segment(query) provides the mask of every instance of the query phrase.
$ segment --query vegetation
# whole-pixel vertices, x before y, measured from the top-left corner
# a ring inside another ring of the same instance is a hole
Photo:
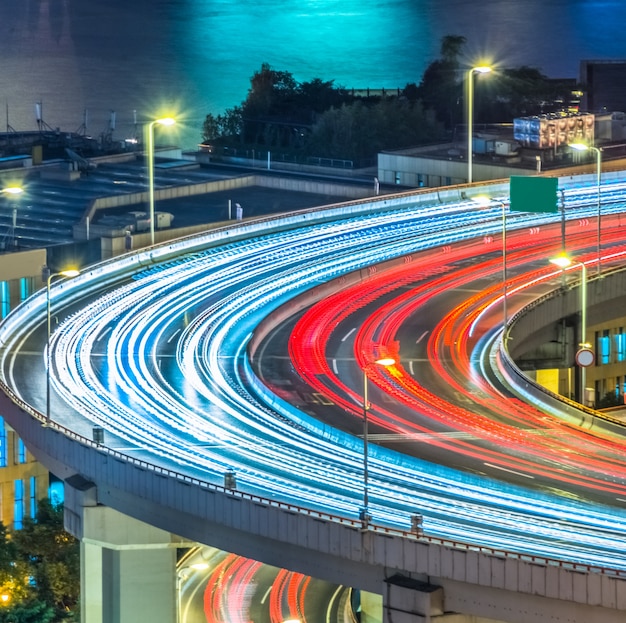
[[[598,400],[596,406],[597,409],[605,409],[618,406],[624,406],[624,395],[617,392],[613,391],[607,393]]]
[[[241,104],[216,116],[208,113],[202,127],[202,139],[218,153],[225,149],[250,150],[279,152],[294,158],[320,157],[350,160],[357,166],[374,162],[377,152],[387,149],[398,149],[443,140],[452,136],[459,125],[464,123],[465,105],[464,89],[468,66],[463,59],[465,37],[450,34],[441,40],[440,57],[428,66],[419,84],[409,83],[398,93],[360,96],[317,77],[309,82],[298,83],[290,72],[274,69],[266,63],[251,77],[251,86],[246,99]],[[509,123],[516,117],[554,111],[566,105],[572,90],[571,81],[550,80],[534,67],[524,67],[496,70],[475,91],[475,122]]]
[[[79,620],[77,609],[79,598],[79,543],[63,529],[63,507],[53,506],[49,500],[39,502],[36,519],[25,519],[23,529],[9,533],[0,523],[0,623],[53,623]]]
[[[426,111],[420,102],[397,96],[360,97],[319,78],[303,83],[297,83],[290,72],[274,70],[265,63],[251,79],[251,88],[242,106],[227,110],[223,115],[207,115],[203,125],[203,141],[217,148],[243,148],[278,151],[301,157],[313,156],[335,158],[362,162],[372,160],[380,149],[404,147],[443,138],[444,128],[437,123],[432,112]]]

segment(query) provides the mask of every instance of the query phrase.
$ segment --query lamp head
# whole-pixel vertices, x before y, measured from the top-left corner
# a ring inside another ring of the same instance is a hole
[[[583,143],[570,143],[572,144],[568,144],[568,147],[577,151],[587,151],[591,148],[589,146]]]
[[[486,73],[490,73],[492,70],[492,68],[488,66],[476,66],[478,67],[473,67],[471,71],[473,72],[485,74]]]
[[[76,269],[67,269],[69,270],[60,271],[59,274],[60,275],[67,278],[72,278],[78,276],[80,273],[80,271]]]
[[[568,267],[574,262],[568,256],[564,255],[559,255],[559,256],[549,259],[549,262],[563,269]]]
[[[171,126],[175,124],[176,120],[173,118],[169,117],[165,117],[165,118],[158,119],[157,118],[156,123],[163,126]]]
[[[2,189],[2,192],[12,195],[16,195],[15,196],[19,195],[23,193],[23,188],[15,186],[10,186],[12,187],[7,187]]]
[[[495,204],[499,206],[504,207],[506,203],[502,200],[484,195],[477,195],[470,198],[472,202],[476,204],[480,207],[489,207]]]

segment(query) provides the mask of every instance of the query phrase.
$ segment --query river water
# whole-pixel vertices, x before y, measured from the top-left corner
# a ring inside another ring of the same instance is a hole
[[[106,130],[115,116],[115,139],[134,134],[135,124],[166,113],[177,114],[176,141],[184,147],[193,147],[199,140],[202,121],[208,112],[216,114],[245,100],[251,75],[266,61],[275,69],[291,72],[298,81],[320,78],[348,88],[400,88],[411,82],[419,83],[425,67],[438,56],[441,37],[450,34],[466,36],[466,64],[488,61],[504,67],[524,65],[537,67],[550,77],[578,77],[580,59],[626,59],[626,2],[620,0],[249,0],[0,0],[0,129],[37,130],[37,118],[54,128],[70,131],[81,129],[96,137]]]

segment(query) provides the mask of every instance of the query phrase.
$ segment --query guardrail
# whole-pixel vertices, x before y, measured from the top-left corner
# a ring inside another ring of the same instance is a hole
[[[288,227],[295,223],[309,222],[330,217],[339,209],[344,216],[348,208],[357,213],[362,209],[379,209],[392,201],[415,202],[417,198],[432,196],[431,201],[442,201],[441,192],[426,189],[365,199],[319,208],[302,213],[265,217],[214,230],[211,234],[203,233],[186,240],[163,243],[140,253],[128,254],[126,264],[120,264],[120,259],[110,260],[118,265],[117,273],[149,267],[154,261],[162,262],[186,249],[192,249],[200,243],[208,245],[212,235],[225,229],[229,230],[231,240],[258,230],[264,225],[273,224],[277,228]],[[41,423],[75,441],[98,452],[104,453],[124,463],[160,474],[184,483],[287,511],[341,524],[356,529],[365,529],[360,520],[315,510],[241,491],[235,490],[130,456],[79,434],[55,422],[46,423],[45,416],[19,398],[7,385],[0,381],[0,388],[22,411]],[[543,566],[557,567],[587,574],[594,573],[626,579],[626,571],[526,554],[437,537],[377,524],[369,522],[367,528],[374,533],[416,540],[425,543],[465,551],[479,552],[493,557],[513,559]],[[466,185],[445,190],[446,201],[453,197],[463,201]],[[100,272],[102,282],[107,284],[105,262],[91,272]],[[78,285],[80,277],[66,284],[69,290],[75,280]],[[529,307],[538,306],[542,298]],[[522,311],[511,319],[512,322]],[[23,309],[28,310],[26,302]],[[588,410],[595,415],[596,411]]]
[[[516,323],[524,316],[563,293],[563,285],[535,299],[511,316],[506,327],[504,337],[500,343],[500,352],[501,360],[506,367],[507,372],[526,386],[532,388],[532,392],[543,397],[547,397],[579,413],[581,412],[594,418],[598,418],[622,429],[626,428],[626,422],[614,417],[607,413],[599,411],[561,395],[551,391],[524,374],[516,365],[507,348],[508,338]],[[600,276],[594,275],[588,277],[588,284],[596,282],[600,279],[606,284],[612,277],[624,277],[626,273],[626,267],[619,267],[603,271]],[[580,286],[581,279],[577,278],[567,286],[567,291]]]
[[[47,421],[44,415],[19,398],[7,385],[0,381],[0,388],[22,411],[51,429],[81,444],[124,463],[164,476],[175,479],[180,482],[270,507],[343,525],[363,531],[370,531],[377,534],[404,538],[428,544],[469,552],[475,552],[498,558],[512,559],[545,567],[556,567],[585,574],[599,574],[626,580],[626,570],[616,569],[537,556],[428,535],[377,524],[369,521],[366,528],[361,520],[315,510],[289,503],[226,487],[133,457],[83,436],[62,425],[52,421]]]

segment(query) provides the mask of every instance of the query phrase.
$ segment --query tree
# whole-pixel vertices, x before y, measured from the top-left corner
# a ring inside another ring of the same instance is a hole
[[[341,158],[360,162],[373,160],[378,152],[385,149],[400,148],[440,139],[443,135],[443,127],[434,119],[434,114],[425,111],[419,102],[415,103],[400,98],[385,98],[372,105],[360,101],[324,112],[314,126],[307,147],[309,153],[325,157]]]
[[[240,140],[243,125],[242,110],[239,106],[225,111],[222,115],[215,116],[209,113],[206,117],[203,123],[202,134],[202,140],[206,143],[225,142],[221,139],[235,139]]]
[[[23,566],[27,574],[32,580],[32,589],[34,599],[45,603],[55,609],[58,617],[64,616],[67,611],[76,607],[79,600],[80,576],[80,557],[78,541],[63,529],[63,505],[54,506],[47,498],[39,502],[35,519],[25,518],[23,528],[13,533],[12,540],[16,549],[16,564]]]
[[[462,49],[466,42],[466,38],[464,36],[456,35],[447,35],[442,38],[440,48],[440,52],[443,62],[447,63],[458,68],[458,58]]]
[[[297,87],[297,83],[290,72],[273,70],[269,64],[263,63],[260,70],[251,77],[251,86],[246,100],[243,105],[244,117],[274,116],[285,111],[287,102],[294,97]]]
[[[562,110],[571,96],[572,91],[575,85],[569,80],[553,80],[546,77],[539,69],[527,65],[514,68],[503,69],[493,73],[481,86],[476,98],[475,106],[477,118],[498,121],[510,121],[517,117],[536,115]]]
[[[450,130],[462,119],[463,83],[460,69],[459,56],[466,41],[465,37],[457,35],[447,35],[442,38],[440,49],[441,58],[434,61],[427,67],[423,75],[418,91],[418,96],[427,108],[434,110],[437,118],[441,122]]]
[[[53,623],[60,620],[58,615],[52,607],[44,602],[31,600],[16,604],[11,604],[5,607],[0,606],[0,623]]]
[[[212,142],[219,138],[221,134],[221,130],[219,121],[219,117],[215,117],[212,113],[207,114],[203,123],[202,130],[202,141],[208,143]]]

